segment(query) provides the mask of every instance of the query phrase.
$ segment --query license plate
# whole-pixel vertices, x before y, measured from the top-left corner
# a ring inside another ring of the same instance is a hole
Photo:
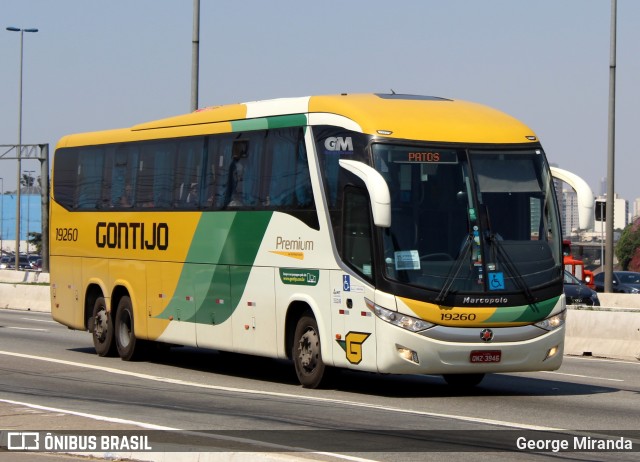
[[[479,350],[470,352],[470,363],[496,363],[501,361],[501,350]]]

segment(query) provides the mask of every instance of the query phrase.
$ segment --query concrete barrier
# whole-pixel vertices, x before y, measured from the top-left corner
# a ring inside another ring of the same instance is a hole
[[[627,309],[610,307],[602,307],[593,309],[574,307],[570,306],[568,310],[565,349],[565,354],[640,360],[640,310],[631,308]]]
[[[598,293],[598,297],[603,307],[618,308],[635,308],[640,309],[640,294],[633,294],[611,293]]]
[[[565,353],[572,355],[584,355],[623,359],[640,359],[640,294],[601,294],[599,296],[602,306],[593,308],[572,306],[568,307]],[[17,309],[50,312],[49,273],[28,272],[5,270],[0,270],[0,308]]]
[[[0,308],[19,309],[34,311],[50,312],[49,277],[48,273],[29,271],[0,270]]]
[[[568,306],[565,354],[605,357],[634,360],[640,360],[640,294],[598,293],[601,307]]]

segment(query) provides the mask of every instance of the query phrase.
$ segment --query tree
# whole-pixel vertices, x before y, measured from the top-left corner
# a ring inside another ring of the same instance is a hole
[[[41,233],[33,232],[29,232],[28,240],[28,244],[36,248],[36,253],[41,255],[42,251],[42,235]]]
[[[28,173],[23,173],[20,179],[20,183],[22,187],[21,191],[27,194],[37,194],[41,192],[41,181],[40,177],[35,177]]]
[[[628,225],[624,230],[616,246],[615,251],[616,256],[623,270],[640,271],[640,218],[637,218],[634,222]]]

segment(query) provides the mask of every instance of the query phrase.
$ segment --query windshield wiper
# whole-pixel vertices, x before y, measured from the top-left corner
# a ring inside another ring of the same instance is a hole
[[[501,243],[499,238],[492,232],[488,235],[487,239],[503,262],[507,270],[514,280],[517,286],[526,296],[527,301],[532,304],[535,300],[535,298],[524,278],[515,265]]]
[[[471,249],[472,237],[469,233],[465,240],[457,258],[454,262],[449,271],[445,280],[445,283],[437,296],[436,295],[435,301],[439,303],[444,301],[450,292],[451,288],[457,277],[464,262],[469,258]]]

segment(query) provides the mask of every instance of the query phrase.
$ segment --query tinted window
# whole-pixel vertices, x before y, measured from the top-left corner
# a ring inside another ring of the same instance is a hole
[[[202,179],[203,173],[202,169],[204,153],[204,139],[198,137],[198,139],[179,141],[175,165],[173,172],[173,206],[177,208],[185,208],[190,209],[199,207],[202,202],[201,192],[202,190]]]
[[[275,210],[293,214],[314,228],[319,227],[312,191],[303,128],[295,127],[188,138],[117,144],[83,148],[60,149],[56,152],[54,162],[54,195],[57,202],[70,209],[94,210],[107,208],[144,210],[161,209],[250,210]]]
[[[78,209],[94,209],[100,206],[101,200],[101,190],[104,159],[104,148],[79,148],[79,157],[77,173],[77,197],[75,205]]]
[[[373,262],[371,228],[369,214],[369,199],[366,191],[363,189],[349,187],[345,190],[344,199],[344,211],[342,244],[341,255],[343,260],[351,267],[366,278],[371,280],[373,276]]]

